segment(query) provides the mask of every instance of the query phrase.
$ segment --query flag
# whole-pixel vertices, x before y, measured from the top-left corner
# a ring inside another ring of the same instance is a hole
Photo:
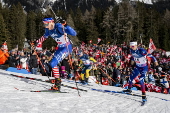
[[[99,39],[98,37],[98,43],[97,44],[101,41],[100,37]]]
[[[84,46],[85,44],[83,41],[81,45]]]
[[[150,39],[149,48],[148,49],[148,53],[150,53],[151,54],[155,49],[156,51],[156,48],[154,44],[152,39]]]
[[[85,44],[86,43],[82,42],[81,47],[81,49],[84,49],[85,48]]]
[[[162,89],[163,88],[155,85],[154,84],[153,88],[155,92],[157,92],[161,93]]]
[[[2,44],[2,45],[5,51],[6,49],[8,52],[8,49],[6,41]]]

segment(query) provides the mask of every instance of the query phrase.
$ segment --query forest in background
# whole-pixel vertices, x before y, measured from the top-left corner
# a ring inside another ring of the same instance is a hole
[[[135,5],[125,1],[117,5],[114,5],[114,7],[109,7],[105,10],[98,8],[92,6],[90,10],[86,10],[83,12],[78,8],[74,11],[70,9],[67,13],[63,10],[55,10],[56,15],[61,17],[67,20],[68,25],[72,26],[78,33],[77,37],[70,37],[75,45],[79,45],[82,41],[88,44],[91,39],[93,44],[97,43],[97,38],[103,39],[99,44],[115,44],[129,43],[129,41],[133,40],[137,40],[138,42],[143,44],[147,46],[149,45],[149,39],[152,38],[154,43],[156,47],[166,50],[170,50],[170,12],[167,8],[164,12],[159,12],[154,6],[150,7],[146,7],[144,3],[138,1]],[[16,47],[17,44],[21,51],[24,47],[25,38],[29,42],[34,41],[38,39],[44,34],[44,30],[42,20],[44,17],[46,15],[41,12],[43,11],[37,11],[31,10],[28,12],[24,11],[22,6],[19,2],[18,4],[14,4],[9,7],[5,7],[0,4],[0,43],[7,41],[8,46],[9,50]],[[46,48],[50,48],[51,46],[56,44],[52,38],[50,38],[44,42],[43,47]],[[45,13],[50,14],[54,17],[53,13],[50,10]]]

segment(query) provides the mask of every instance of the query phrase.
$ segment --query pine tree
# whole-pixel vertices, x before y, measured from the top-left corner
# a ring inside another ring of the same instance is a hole
[[[27,16],[27,39],[31,41],[37,40],[35,39],[37,38],[36,31],[36,14],[32,11],[30,11]]]
[[[76,28],[77,34],[78,32],[77,36],[79,40],[84,41],[85,41],[86,37],[86,33],[85,22],[86,19],[84,19],[81,11],[80,8],[77,8],[76,13],[74,19],[74,23]]]
[[[135,32],[133,27],[136,19],[137,19],[137,13],[135,9],[132,5],[133,4],[128,3],[130,2],[125,2],[127,6],[127,11],[125,7],[124,11],[125,9],[126,13],[124,14],[127,14],[128,21],[127,19],[126,24],[126,32],[125,30],[126,34],[125,38],[126,37],[127,38],[123,41],[127,42],[130,42],[133,38],[134,36],[135,38]]]
[[[43,12],[38,11],[36,14],[35,18],[36,17],[35,23],[36,21],[36,36],[37,34],[36,39],[39,39],[44,33],[44,28],[42,20],[43,20],[44,16],[42,13]]]
[[[17,44],[18,46],[19,44],[19,49],[22,50],[23,48],[24,43],[22,42],[24,42],[26,37],[25,38],[26,28],[26,16],[23,11],[23,9],[20,3],[19,2],[16,6],[14,5],[11,6],[10,11],[10,15],[9,13],[10,19],[9,21],[10,23],[9,29],[11,33],[11,37],[12,39],[10,40],[14,40],[11,43],[13,48],[15,48]]]
[[[145,37],[144,32],[144,28],[143,30],[144,26],[144,20],[145,22],[144,18],[145,19],[146,10],[144,9],[146,9],[144,5],[145,5],[145,4],[141,2],[137,2],[136,9],[137,14],[137,18],[134,19],[133,22],[134,36],[138,38],[137,39],[142,45],[143,43],[143,41]]]
[[[103,27],[102,29],[101,24],[103,20],[104,11],[102,9],[98,8],[96,10],[96,19],[95,20],[96,26],[98,29],[99,36],[100,38],[103,37],[103,33],[104,35],[103,31]]]
[[[0,44],[4,43],[4,41],[7,41],[8,48],[10,51],[11,47],[10,32],[9,33],[8,26],[9,23],[8,22],[9,16],[8,18],[9,10],[9,9],[5,7],[1,7],[0,8],[0,26],[1,24],[0,31],[0,38],[1,36],[0,40]],[[1,6],[1,3],[0,5]]]
[[[76,31],[75,27],[74,22],[71,16],[71,15],[70,13],[67,17],[67,21],[66,19],[68,25],[75,29]],[[79,41],[77,37],[73,36],[69,36],[73,43],[73,45],[77,45]]]
[[[170,11],[167,9],[166,9],[163,20],[163,24],[164,30],[163,29],[164,34],[161,38],[160,36],[161,40],[163,37],[163,43],[162,41],[161,47],[163,47],[163,49],[168,50],[170,50],[170,39],[169,41],[170,33],[170,22],[169,24],[170,20]]]
[[[97,43],[98,33],[97,28],[95,24],[95,18],[96,12],[94,7],[92,7],[90,13],[87,15],[85,15],[85,18],[89,18],[85,21],[86,23],[87,30],[87,34],[86,38],[87,36],[86,40],[89,42],[91,40],[93,41],[91,42]]]
[[[105,14],[103,18],[103,22],[101,24],[104,29],[105,35],[105,43],[109,42],[113,42],[113,34],[114,20],[112,9],[113,8],[109,8],[105,13]]]
[[[0,38],[1,36],[0,40],[0,44],[2,44],[5,40],[6,42],[7,37],[6,36],[6,29],[3,17],[1,13],[0,14],[0,26],[1,24],[0,31]]]

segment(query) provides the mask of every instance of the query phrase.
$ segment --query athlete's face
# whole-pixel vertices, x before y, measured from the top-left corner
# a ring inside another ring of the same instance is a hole
[[[136,50],[137,49],[137,45],[133,45],[133,47],[131,44],[130,48],[133,50]]]
[[[49,29],[50,30],[54,29],[54,22],[42,22],[44,23],[44,27]]]

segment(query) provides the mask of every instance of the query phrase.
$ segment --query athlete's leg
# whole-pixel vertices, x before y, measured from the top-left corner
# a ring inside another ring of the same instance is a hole
[[[146,95],[145,86],[144,80],[147,72],[148,71],[148,67],[146,66],[144,67],[143,67],[139,69],[140,71],[141,76],[139,78],[141,87],[142,95],[142,99],[146,99]]]
[[[66,46],[64,47],[59,47],[57,51],[56,49],[56,53],[55,51],[53,58],[50,63],[50,64],[52,68],[57,65],[60,63],[58,62],[60,62],[69,55],[72,51],[72,46],[70,43],[67,48]]]
[[[88,81],[90,73],[89,73],[92,67],[91,65],[89,66],[88,66],[85,72],[85,76],[86,74],[85,78],[85,82],[89,83],[88,82]]]
[[[133,70],[131,75],[130,75],[128,89],[123,91],[126,92],[130,92],[128,93],[132,92],[131,89],[133,84],[133,80],[139,75],[139,72],[137,68],[133,68],[135,69]]]
[[[59,90],[60,92],[61,85],[61,81],[60,77],[59,70],[58,66],[54,66],[56,67],[52,68],[54,79],[55,77],[55,85],[51,88],[54,90]]]
[[[56,67],[62,60],[68,56],[68,54],[72,52],[72,45],[70,44],[66,47],[67,46],[61,47],[60,45],[54,54],[53,58],[50,63],[50,64],[54,71],[56,70],[56,68],[60,69],[57,67]],[[61,84],[60,74],[58,73],[57,75],[57,72],[55,76],[54,74],[55,80],[55,85],[58,89],[59,90],[60,90]],[[59,70],[58,71],[59,73]]]
[[[127,87],[131,88],[133,84],[133,80],[139,75],[139,71],[138,68],[134,68],[134,71],[133,69],[131,76],[130,74],[129,82],[129,86]]]
[[[84,67],[81,72],[80,77],[81,75],[81,80],[84,81],[85,79],[84,75],[86,71],[86,67]]]

